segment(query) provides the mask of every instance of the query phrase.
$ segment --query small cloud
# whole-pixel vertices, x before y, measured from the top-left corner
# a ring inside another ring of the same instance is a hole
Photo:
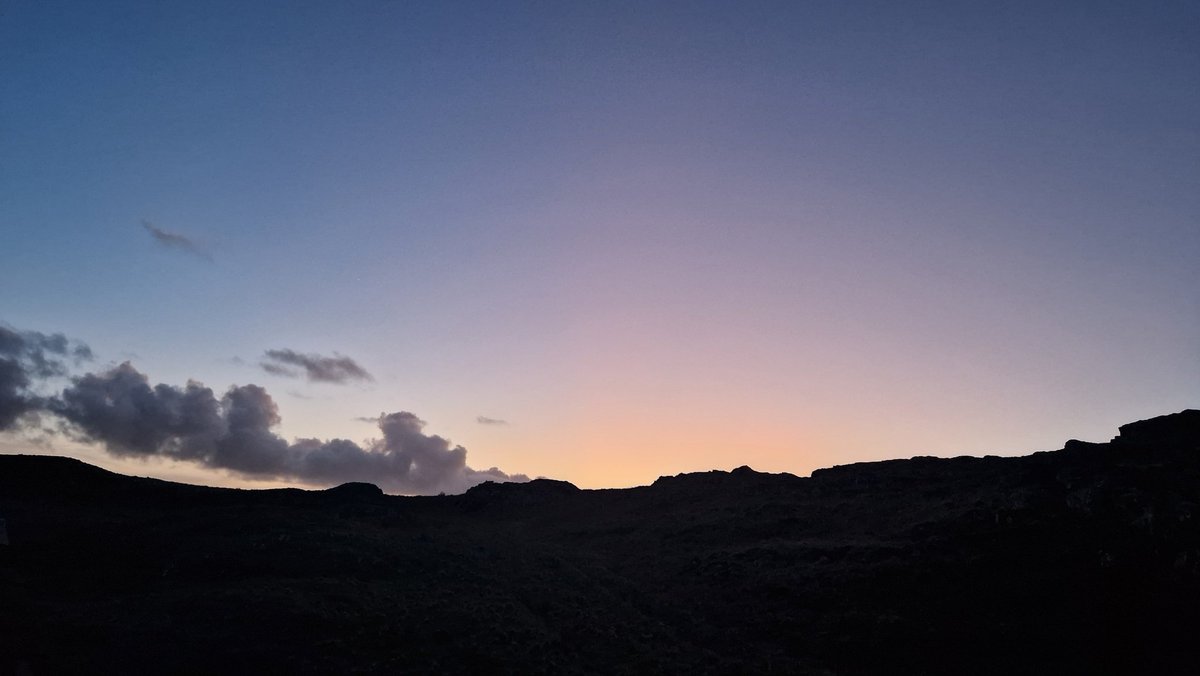
[[[501,426],[508,425],[508,421],[501,419],[492,418],[484,416],[477,416],[476,419],[477,423],[484,425]]]
[[[300,373],[296,371],[274,363],[267,362],[263,362],[259,364],[263,370],[270,374],[283,377],[296,378],[300,377]]]
[[[373,381],[374,378],[351,358],[336,353],[331,357],[314,354],[304,354],[288,349],[267,350],[260,365],[267,373],[280,376],[297,378],[301,376],[301,371],[289,367],[301,368],[307,380],[313,382],[323,382],[339,384],[345,384],[351,381]]]
[[[206,250],[193,240],[183,235],[164,230],[143,219],[141,224],[154,239],[159,244],[164,247],[183,251],[199,257],[212,263],[212,256]]]

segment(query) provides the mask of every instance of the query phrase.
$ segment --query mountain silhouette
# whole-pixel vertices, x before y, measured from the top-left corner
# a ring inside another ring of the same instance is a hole
[[[1200,663],[1200,413],[1191,410],[1124,425],[1109,443],[1067,442],[1063,449],[1020,457],[915,458],[832,467],[805,478],[740,469],[662,477],[648,487],[583,491],[566,482],[486,483],[454,496],[394,497],[369,484],[347,484],[326,490],[243,490],[200,487],[115,474],[65,457],[0,455],[0,673],[526,673],[1061,674],[1187,674]]]

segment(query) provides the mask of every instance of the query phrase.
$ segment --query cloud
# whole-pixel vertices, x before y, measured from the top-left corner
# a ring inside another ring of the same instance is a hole
[[[321,486],[356,481],[375,483],[388,492],[410,494],[457,493],[484,481],[527,481],[525,474],[510,475],[496,468],[476,470],[466,464],[467,449],[439,436],[424,433],[425,422],[409,411],[398,411],[369,419],[380,428],[382,439],[359,444],[343,439],[300,439],[289,442],[273,431],[282,422],[275,401],[265,389],[256,385],[231,386],[220,396],[204,384],[190,379],[183,387],[153,383],[128,361],[103,372],[72,377],[69,385],[57,395],[36,395],[34,385],[49,378],[69,376],[66,360],[91,359],[90,349],[61,335],[14,331],[0,324],[0,432],[51,415],[59,417],[63,430],[85,441],[103,444],[106,451],[117,456],[185,461],[255,479],[289,480]],[[319,374],[337,378],[344,370],[359,378],[370,375],[342,356]],[[349,370],[339,359],[345,359],[358,371]]]
[[[141,224],[160,246],[186,252],[211,262],[212,258],[211,254],[193,240],[183,235],[164,230],[143,219]]]
[[[263,370],[269,374],[278,376],[296,378],[300,377],[300,373],[296,371],[274,363],[266,362],[259,364]]]
[[[497,419],[484,416],[476,416],[476,422],[483,425],[488,425],[501,426],[508,425],[508,421],[501,419]]]
[[[12,359],[0,359],[0,430],[6,430],[16,426],[18,419],[28,412],[36,409],[39,405],[36,399],[27,392],[30,381],[20,363]]]
[[[77,363],[94,358],[90,348],[84,344],[67,339],[62,333],[48,335],[31,331],[20,332],[0,324],[0,431],[18,427],[22,418],[44,407],[45,399],[34,392],[33,386],[36,381],[68,375],[67,359]]]
[[[260,365],[268,374],[297,378],[303,374],[310,381],[343,384],[356,380],[361,381],[374,381],[373,377],[351,358],[336,353],[332,358],[316,354],[304,354],[288,349],[276,349],[266,351],[264,358]]]
[[[510,475],[495,468],[479,471],[466,465],[466,449],[439,436],[424,434],[425,423],[412,413],[403,411],[382,415],[375,420],[384,438],[363,446],[344,439],[300,439],[290,444],[271,430],[280,423],[277,405],[264,388],[254,385],[231,387],[218,399],[211,389],[191,380],[183,389],[161,384],[152,386],[128,361],[104,373],[81,376],[51,404],[51,409],[74,425],[86,438],[103,443],[110,453],[121,456],[160,457],[192,462],[253,478],[293,480],[314,484],[332,484],[354,481],[372,482],[389,492],[412,494],[457,493],[484,481],[525,481],[525,475]]]

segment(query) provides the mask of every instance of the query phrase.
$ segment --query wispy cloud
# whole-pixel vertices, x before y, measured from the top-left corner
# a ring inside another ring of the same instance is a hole
[[[477,424],[499,426],[508,425],[508,420],[492,418],[480,415],[476,417]]]
[[[260,365],[263,370],[269,374],[286,377],[299,377],[299,372],[288,368],[278,364],[267,362],[262,362]]]
[[[374,381],[373,376],[351,358],[335,353],[332,357],[315,354],[303,354],[290,349],[274,349],[266,351],[260,366],[266,372],[273,375],[296,378],[304,376],[308,381],[344,384],[354,381]]]
[[[199,257],[209,262],[213,260],[211,254],[196,242],[187,236],[178,233],[170,232],[156,226],[148,221],[144,220],[140,223],[157,243],[164,247],[179,250]]]

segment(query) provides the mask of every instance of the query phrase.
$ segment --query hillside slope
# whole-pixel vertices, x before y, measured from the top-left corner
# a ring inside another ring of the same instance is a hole
[[[6,519],[10,545],[0,547],[0,673],[205,673],[797,673],[830,674],[1192,673],[1200,658],[1200,411],[1191,410],[1124,426],[1109,444],[1067,442],[1065,449],[1017,458],[923,458],[851,465],[816,471],[811,478],[757,473],[747,468],[661,478],[648,488],[582,491],[562,481],[480,485],[462,496],[404,498],[384,495],[371,485],[351,484],[324,491],[215,489],[121,476],[64,457],[0,456],[0,518]]]

